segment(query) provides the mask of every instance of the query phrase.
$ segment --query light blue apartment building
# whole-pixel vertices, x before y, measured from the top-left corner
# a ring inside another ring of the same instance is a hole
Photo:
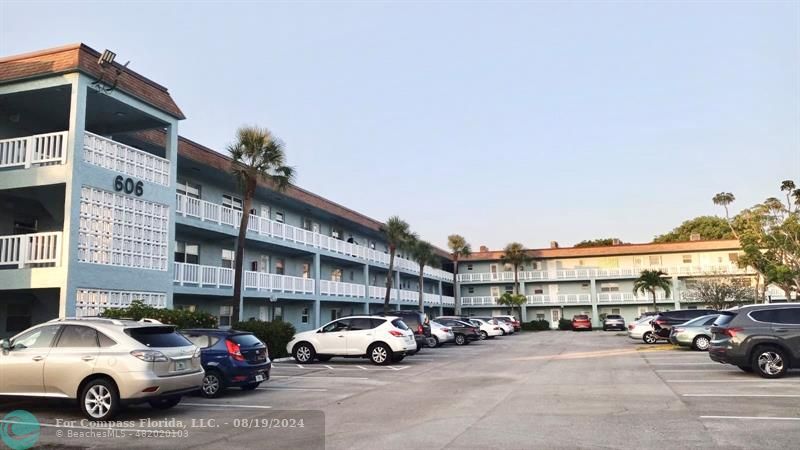
[[[85,45],[73,45],[0,59],[0,336],[5,337],[38,322],[56,317],[96,315],[106,308],[122,307],[137,299],[158,307],[203,310],[218,316],[222,325],[232,322],[233,254],[243,205],[227,156],[178,135],[178,125],[185,117],[166,89]],[[289,320],[300,330],[309,329],[340,316],[382,310],[386,276],[394,277],[392,304],[396,308],[418,309],[419,266],[401,254],[391,275],[388,270],[388,249],[378,221],[295,186],[280,193],[263,184],[257,190],[247,234],[242,319]],[[424,308],[435,315],[453,310],[453,268],[445,252],[440,251],[442,269],[425,267],[423,289]]]

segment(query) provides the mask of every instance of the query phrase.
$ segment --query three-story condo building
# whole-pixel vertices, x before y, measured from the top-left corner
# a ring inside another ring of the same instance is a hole
[[[702,308],[706,307],[690,294],[691,285],[698,279],[717,276],[731,276],[748,286],[754,286],[755,271],[737,266],[741,248],[737,240],[723,240],[654,244],[622,244],[600,247],[576,248],[560,248],[556,242],[551,242],[551,248],[527,250],[532,261],[518,271],[519,293],[526,296],[527,302],[521,310],[522,321],[541,319],[549,321],[554,328],[560,318],[570,319],[576,314],[588,314],[593,320],[594,326],[601,326],[600,317],[604,314],[621,314],[629,321],[647,311],[654,311],[652,296],[632,293],[634,281],[643,270],[661,270],[668,274],[672,287],[670,296],[658,291],[657,302],[659,310]],[[508,308],[497,304],[497,299],[505,292],[514,292],[514,270],[501,262],[502,251],[492,251],[482,246],[479,251],[459,262],[457,284],[464,313],[468,315],[508,313]],[[768,294],[772,300],[785,300],[785,292],[770,286]]]
[[[259,185],[251,211],[242,211],[242,200],[227,157],[178,135],[178,123],[185,118],[167,89],[113,61],[113,55],[78,44],[0,59],[0,336],[7,336],[34,323],[60,316],[96,315],[106,308],[124,307],[137,299],[154,306],[205,310],[219,317],[221,325],[230,324],[235,246],[241,214],[251,214],[244,265],[242,319],[289,320],[301,331],[342,315],[382,309],[386,277],[394,277],[392,304],[399,308],[417,308],[419,267],[400,253],[393,274],[388,271],[388,249],[378,221],[293,185],[281,193],[266,184]],[[453,277],[447,253],[440,251],[443,269],[424,268],[423,301],[426,308],[438,313],[453,306]]]

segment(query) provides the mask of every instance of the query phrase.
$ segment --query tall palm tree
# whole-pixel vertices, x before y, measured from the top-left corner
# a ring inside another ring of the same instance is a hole
[[[666,297],[670,297],[672,284],[669,279],[663,278],[668,275],[660,270],[643,270],[634,282],[633,294],[637,294],[641,293],[646,294],[648,293],[652,295],[654,311],[657,311],[657,305],[656,290],[660,289],[664,291]]]
[[[243,197],[243,209],[239,229],[234,263],[233,308],[233,320],[241,320],[240,304],[242,299],[242,285],[244,253],[246,242],[246,235],[252,202],[259,180],[266,182],[278,191],[284,191],[295,178],[295,170],[285,164],[285,153],[284,144],[267,129],[254,126],[245,126],[238,129],[236,135],[236,141],[227,148],[232,158],[232,169],[239,182]]]
[[[388,244],[390,256],[389,262],[389,266],[386,283],[386,291],[384,301],[384,313],[389,311],[390,298],[393,278],[394,266],[394,262],[396,251],[400,248],[405,248],[409,242],[414,236],[410,230],[409,224],[397,216],[392,216],[387,221],[382,228],[384,234]]]
[[[518,290],[519,282],[518,277],[519,267],[530,261],[532,258],[526,253],[523,244],[516,242],[512,242],[505,246],[504,252],[500,259],[502,263],[513,266],[514,276],[514,294],[519,294]]]
[[[460,235],[455,234],[448,236],[448,247],[451,252],[454,265],[454,278],[453,282],[454,288],[455,315],[461,315],[460,291],[457,280],[459,265],[459,261],[461,257],[468,257],[471,253],[471,245]]]
[[[423,271],[426,266],[430,266],[431,267],[438,262],[433,246],[427,241],[417,239],[413,239],[407,244],[412,257],[419,265],[419,305],[420,311],[424,311],[424,303],[423,298],[424,276]]]

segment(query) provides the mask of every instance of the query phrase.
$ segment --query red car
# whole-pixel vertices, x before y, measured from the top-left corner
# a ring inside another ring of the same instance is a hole
[[[571,327],[573,331],[585,330],[592,331],[592,325],[591,320],[588,315],[575,315],[572,320]]]
[[[494,316],[493,318],[498,319],[504,319],[511,323],[513,327],[515,332],[520,331],[521,327],[521,323],[519,321],[515,316],[511,315],[502,315],[498,316]]]

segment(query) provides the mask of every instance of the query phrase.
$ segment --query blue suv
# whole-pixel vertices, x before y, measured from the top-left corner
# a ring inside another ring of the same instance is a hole
[[[251,333],[234,330],[208,329],[189,329],[180,331],[184,336],[201,349],[201,362],[205,373],[200,392],[204,397],[211,398],[219,397],[227,387],[238,387],[244,390],[254,390],[263,382],[269,379],[271,367],[267,346]]]

